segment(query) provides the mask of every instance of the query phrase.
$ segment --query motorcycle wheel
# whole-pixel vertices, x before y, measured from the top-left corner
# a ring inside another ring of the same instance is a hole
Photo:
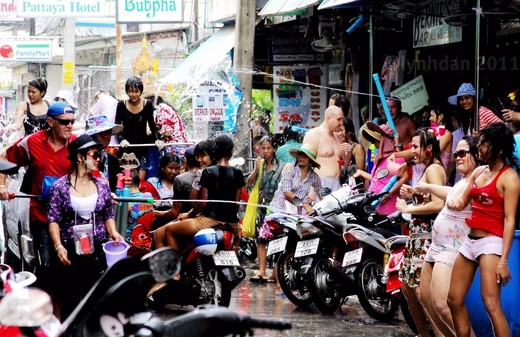
[[[301,287],[296,287],[294,280],[296,273],[299,273],[301,263],[297,262],[294,258],[294,251],[288,251],[286,250],[280,257],[276,266],[277,269],[280,286],[287,299],[297,306],[302,307],[309,306],[312,302],[312,298],[306,289],[301,289]]]
[[[357,279],[359,292],[358,293],[358,298],[361,305],[368,315],[378,320],[387,322],[393,318],[399,306],[399,300],[386,293],[385,286],[381,283],[379,278],[384,272],[383,267],[373,259],[367,259],[361,263]]]
[[[329,260],[325,258],[318,258],[313,261],[311,269],[311,274],[310,276],[311,280],[309,283],[309,292],[313,302],[320,311],[325,314],[332,314],[339,308],[343,301],[343,298],[340,293],[340,284],[332,285],[327,280],[330,274],[327,271],[329,267]]]
[[[208,299],[211,299],[207,304],[211,304],[219,306],[229,307],[230,302],[231,298],[232,289],[224,279],[224,278],[218,271],[214,269],[210,269],[206,275],[205,283],[208,288],[211,289]],[[214,299],[216,294],[220,294],[219,298],[217,298],[217,304]]]
[[[240,255],[241,259],[245,258],[250,261],[255,261],[257,257],[257,252],[256,243],[254,240],[248,239],[241,239],[240,242],[239,257]]]

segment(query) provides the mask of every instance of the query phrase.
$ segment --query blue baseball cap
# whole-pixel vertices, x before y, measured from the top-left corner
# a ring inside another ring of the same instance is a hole
[[[48,117],[55,117],[66,113],[70,113],[74,114],[74,110],[68,103],[64,102],[56,102],[48,107],[47,114]]]

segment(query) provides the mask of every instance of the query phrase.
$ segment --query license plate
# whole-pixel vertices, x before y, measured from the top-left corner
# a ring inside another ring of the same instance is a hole
[[[301,241],[298,242],[296,248],[294,255],[294,257],[301,257],[315,254],[317,252],[319,244],[319,238],[314,239]]]
[[[363,248],[358,248],[358,249],[345,253],[343,260],[342,266],[345,267],[361,262],[363,250]]]
[[[213,259],[216,266],[240,266],[240,264],[237,257],[235,252],[233,251],[219,251],[213,255]]]
[[[269,241],[267,251],[267,256],[280,252],[284,251],[288,240],[288,236],[275,240]]]

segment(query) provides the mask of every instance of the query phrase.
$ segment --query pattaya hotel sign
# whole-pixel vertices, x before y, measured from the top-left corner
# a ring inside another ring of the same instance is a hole
[[[19,0],[17,4],[17,15],[20,17],[27,17],[31,18],[38,17],[102,17],[108,16],[110,12],[108,1],[104,0]]]
[[[50,61],[52,57],[52,44],[50,40],[16,40],[0,39],[0,61]]]
[[[180,0],[116,0],[116,21],[119,23],[141,23],[174,22],[183,22],[183,3],[186,1]]]

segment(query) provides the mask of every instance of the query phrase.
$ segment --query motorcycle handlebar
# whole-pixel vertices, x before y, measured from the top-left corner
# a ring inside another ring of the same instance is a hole
[[[292,328],[292,323],[288,321],[280,320],[265,319],[259,318],[247,317],[243,320],[245,327],[250,328],[270,329],[275,330],[286,330]]]

